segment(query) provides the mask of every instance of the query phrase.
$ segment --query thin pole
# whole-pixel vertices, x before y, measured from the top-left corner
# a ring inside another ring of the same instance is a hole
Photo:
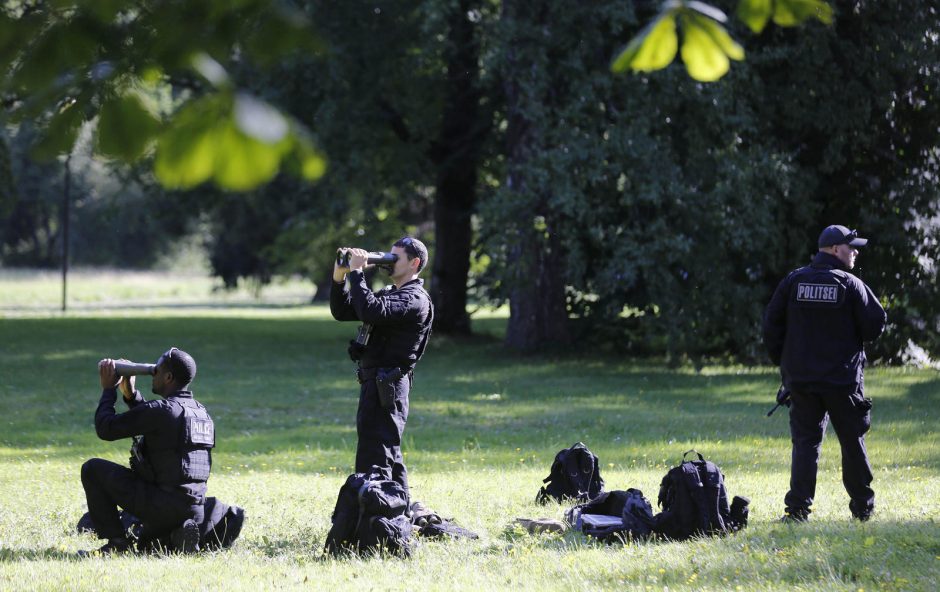
[[[65,165],[62,218],[63,232],[62,261],[62,301],[61,308],[64,313],[67,309],[67,281],[69,254],[70,200],[70,167],[71,153],[66,158]]]

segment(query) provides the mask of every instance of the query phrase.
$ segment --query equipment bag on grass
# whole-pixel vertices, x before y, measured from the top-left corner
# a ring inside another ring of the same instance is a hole
[[[654,517],[653,531],[670,539],[681,540],[697,535],[721,535],[744,528],[747,523],[749,499],[735,496],[734,504],[730,507],[722,473],[717,465],[704,459],[695,449],[683,453],[683,460],[680,465],[669,470],[662,480],[657,502],[662,511]],[[686,456],[694,452],[698,460],[686,460]]]
[[[455,524],[452,518],[444,518],[420,501],[416,501],[411,504],[410,511],[410,518],[416,534],[420,536],[431,538],[470,539],[479,539],[478,534]]]
[[[546,504],[550,499],[560,502],[564,499],[569,498],[579,501],[585,502],[594,498],[603,491],[604,482],[600,474],[598,459],[582,442],[578,442],[572,446],[558,452],[551,467],[549,476],[542,481],[548,485],[541,487],[536,497],[536,503]]]
[[[607,542],[645,539],[649,536],[654,522],[651,505],[640,490],[632,488],[625,491],[616,490],[602,493],[587,503],[576,506],[565,513],[566,520],[575,530],[579,530],[586,535]]]
[[[324,547],[325,552],[335,556],[348,552],[364,553],[369,552],[385,553],[401,556],[409,556],[413,546],[411,519],[405,514],[408,508],[407,494],[401,484],[391,480],[390,468],[374,466],[369,473],[356,473],[349,476],[340,490],[332,518],[332,527],[328,534]]]

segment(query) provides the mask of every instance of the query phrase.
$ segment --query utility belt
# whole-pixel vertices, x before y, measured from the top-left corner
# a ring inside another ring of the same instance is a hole
[[[160,483],[154,484],[160,489],[168,493],[181,494],[186,496],[192,499],[194,495],[183,485],[175,485]],[[191,504],[195,506],[204,505],[205,498],[204,497],[198,499]]]
[[[386,382],[396,380],[403,376],[407,376],[413,379],[413,369],[406,366],[405,367],[373,368],[357,368],[356,371],[357,380],[360,385],[371,380],[380,380]]]
[[[397,385],[399,381],[403,376],[407,376],[409,380],[409,386],[413,376],[413,369],[409,367],[399,367],[380,368],[357,368],[356,372],[358,381],[360,385],[372,380],[376,381],[376,387],[378,394],[380,404],[387,410],[394,410],[397,391]]]

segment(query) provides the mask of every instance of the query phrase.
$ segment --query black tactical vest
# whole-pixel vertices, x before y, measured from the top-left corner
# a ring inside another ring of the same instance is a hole
[[[215,444],[214,424],[205,407],[193,399],[185,398],[169,398],[166,402],[179,404],[182,412],[179,417],[179,443],[175,449],[152,451],[148,450],[144,436],[135,436],[131,451],[131,467],[143,479],[163,485],[179,485],[184,483],[205,482],[209,477],[211,466],[211,450]]]

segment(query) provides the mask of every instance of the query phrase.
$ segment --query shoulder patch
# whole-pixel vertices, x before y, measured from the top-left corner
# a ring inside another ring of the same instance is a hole
[[[830,284],[808,283],[801,282],[797,284],[796,300],[802,302],[835,303],[839,302],[839,286],[836,284]]]

